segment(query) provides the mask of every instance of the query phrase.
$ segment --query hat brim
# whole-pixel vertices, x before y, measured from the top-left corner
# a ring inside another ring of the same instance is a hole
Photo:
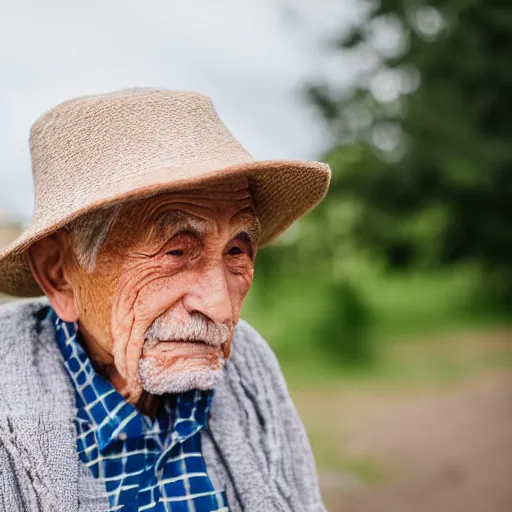
[[[298,160],[272,160],[268,161],[254,161],[233,165],[181,180],[165,181],[165,169],[159,169],[153,173],[144,173],[144,183],[131,189],[108,197],[71,212],[60,219],[44,225],[37,219],[13,242],[0,253],[0,292],[17,297],[34,297],[44,294],[31,274],[26,254],[28,249],[33,243],[50,235],[78,217],[99,208],[130,200],[148,197],[164,192],[176,191],[222,181],[232,177],[246,176],[249,181],[249,186],[255,209],[261,225],[260,247],[267,245],[275,239],[296,220],[314,208],[322,199],[328,190],[331,173],[328,165],[318,162]]]

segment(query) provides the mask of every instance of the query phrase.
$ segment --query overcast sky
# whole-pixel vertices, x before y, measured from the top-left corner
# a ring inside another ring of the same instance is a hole
[[[342,80],[350,75],[351,69],[334,68],[323,52],[321,41],[331,33],[352,23],[361,15],[358,0],[144,0],[89,0],[85,2],[20,0],[0,3],[0,211],[27,222],[30,218],[33,204],[28,135],[31,124],[43,112],[58,103],[75,96],[134,86],[159,86],[204,92],[212,97],[219,113],[233,133],[256,158],[315,158],[326,143],[320,124],[304,104],[299,93],[301,84],[310,78],[335,73]],[[291,5],[295,13],[292,17],[286,7]]]

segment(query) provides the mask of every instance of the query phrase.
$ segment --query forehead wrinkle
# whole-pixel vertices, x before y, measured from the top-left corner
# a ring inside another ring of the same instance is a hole
[[[157,223],[159,218],[163,215],[171,214],[171,213],[179,211],[179,207],[175,204],[181,200],[173,194],[163,194],[139,202],[136,206],[139,217],[142,223],[149,225]]]
[[[189,210],[190,205],[205,210],[215,217],[217,208],[223,208],[228,203],[238,202],[238,207],[234,215],[225,219],[230,229],[233,222],[245,220],[249,217],[251,218],[245,230],[253,243],[257,244],[260,232],[260,226],[252,206],[252,201],[250,193],[246,187],[237,191],[243,194],[235,199],[228,193],[212,194],[217,197],[210,197],[207,189],[188,191],[182,194],[168,193],[144,199],[128,204],[124,207],[126,220],[135,224],[140,234],[140,240],[144,243],[152,243],[171,238],[179,231],[189,230],[203,236],[215,229],[210,220]]]

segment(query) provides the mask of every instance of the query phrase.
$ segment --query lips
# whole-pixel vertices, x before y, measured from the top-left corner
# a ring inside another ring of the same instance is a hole
[[[211,345],[201,340],[171,340],[173,341],[162,340],[148,346],[144,346],[143,351],[143,357],[148,356],[157,356],[161,357],[166,355],[174,357],[175,356],[187,356],[191,357],[195,355],[208,355],[219,352],[220,348]]]

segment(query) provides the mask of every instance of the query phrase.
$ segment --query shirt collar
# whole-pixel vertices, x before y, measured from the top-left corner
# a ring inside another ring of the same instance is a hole
[[[80,343],[78,326],[76,322],[64,322],[57,315],[54,310],[50,309],[49,316],[55,326],[56,341],[63,355],[65,366],[69,374],[75,390],[77,408],[75,420],[89,423],[95,426],[100,451],[104,451],[113,441],[141,437],[145,432],[162,433],[173,430],[168,440],[172,445],[184,441],[203,429],[207,427],[208,415],[213,392],[194,390],[176,395],[176,403],[174,412],[170,399],[165,399],[162,404],[163,409],[154,422],[148,417],[138,411],[133,405],[126,402],[109,381],[96,373],[86,352]],[[170,423],[174,413],[174,422]]]

